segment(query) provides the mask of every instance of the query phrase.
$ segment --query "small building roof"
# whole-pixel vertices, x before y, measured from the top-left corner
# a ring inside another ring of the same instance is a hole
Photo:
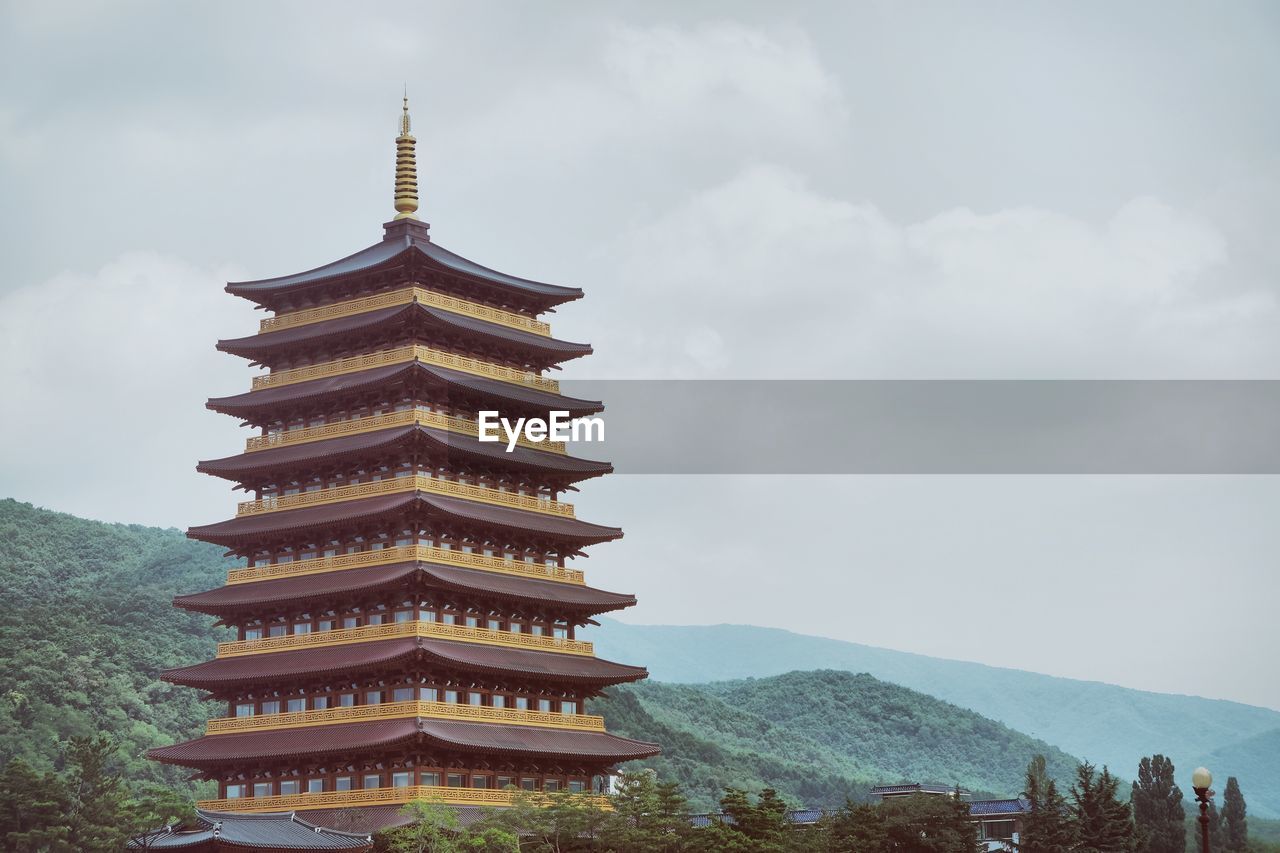
[[[170,827],[146,833],[144,837],[129,841],[128,849],[170,850],[313,850],[369,850],[372,846],[371,836],[366,833],[353,833],[324,828],[299,818],[294,812],[255,814],[226,813],[197,810],[195,825],[188,827]]]
[[[870,792],[871,796],[902,795],[916,793],[941,794],[951,794],[956,790],[956,786],[928,783],[903,783],[892,785],[884,785],[873,787]],[[971,792],[961,787],[960,792],[961,797],[969,796]]]
[[[979,800],[969,803],[970,816],[1013,816],[1031,812],[1031,802],[1024,798],[1015,798],[1013,799]]]

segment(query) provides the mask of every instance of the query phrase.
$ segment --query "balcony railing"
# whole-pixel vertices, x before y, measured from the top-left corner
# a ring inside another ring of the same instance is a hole
[[[406,701],[389,703],[240,717],[232,717],[209,719],[206,732],[211,735],[233,732],[262,731],[375,720],[421,717],[479,723],[495,723],[589,731],[605,731],[603,716],[557,713],[428,701]]]
[[[275,447],[326,439],[399,426],[418,425],[428,426],[477,437],[479,433],[478,424],[474,421],[416,408],[409,410],[393,412],[316,426],[249,437],[246,441],[246,453]],[[517,444],[533,449],[565,454],[567,450],[563,441],[532,442],[520,435]]]
[[[543,336],[550,336],[550,324],[525,316],[427,290],[416,285],[377,295],[265,318],[260,321],[260,334],[326,320],[359,314],[383,308],[416,302],[432,307],[477,318]]]
[[[393,477],[373,482],[344,485],[290,495],[270,497],[238,503],[237,516],[252,515],[410,491],[421,491],[517,509],[549,514],[569,518],[574,517],[574,505],[541,497],[517,494],[479,485],[467,484],[416,474],[411,476]]]
[[[252,388],[256,390],[349,373],[392,364],[415,361],[468,373],[553,393],[559,393],[559,382],[535,373],[486,362],[470,357],[438,350],[419,344],[411,344],[396,348],[264,374],[253,378]]]
[[[197,802],[197,808],[210,811],[249,813],[383,805],[402,805],[419,799],[450,805],[510,806],[522,792],[508,789],[501,790],[436,786],[411,786],[396,788],[384,788],[264,797],[206,800]],[[611,807],[606,797],[590,794],[575,794],[571,796],[590,797],[604,809]],[[533,794],[535,800],[548,796]]]
[[[514,560],[424,545],[404,545],[357,553],[307,559],[293,562],[229,570],[228,584],[233,584],[322,573],[414,561],[443,564],[525,577],[581,584],[585,583],[583,571],[557,566],[550,566],[540,563],[526,563]]]
[[[423,621],[406,621],[264,638],[260,639],[218,643],[217,657],[221,658],[280,651],[314,648],[407,637],[421,637],[493,645],[528,650],[553,652],[589,656],[593,654],[593,644],[588,641]]]

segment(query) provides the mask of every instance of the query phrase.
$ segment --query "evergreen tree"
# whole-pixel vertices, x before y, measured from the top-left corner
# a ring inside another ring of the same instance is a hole
[[[69,796],[68,820],[72,840],[82,853],[116,853],[123,848],[129,834],[126,816],[127,793],[122,780],[110,766],[117,751],[117,744],[110,736],[100,735],[92,738],[72,737],[66,746],[66,759],[68,767],[66,784]]]
[[[1186,814],[1183,805],[1183,794],[1175,782],[1175,770],[1173,762],[1159,753],[1150,758],[1144,757],[1139,764],[1137,779],[1132,786],[1131,802],[1139,849],[1147,853],[1186,853]]]
[[[624,773],[611,800],[614,808],[612,821],[608,822],[603,834],[607,846],[621,850],[646,850],[661,853],[680,850],[684,840],[692,830],[687,819],[687,802],[676,783],[659,783],[652,770]]]
[[[765,788],[753,805],[746,792],[740,789],[727,788],[721,802],[722,811],[733,819],[733,828],[753,840],[768,845],[780,845],[789,826],[786,816],[787,808],[775,789]]]
[[[883,813],[877,806],[870,804],[856,804],[848,799],[843,807],[824,819],[823,827],[829,853],[844,853],[851,850],[860,853],[888,853],[888,836]]]
[[[20,757],[9,761],[0,775],[0,849],[14,853],[74,853],[78,849],[70,840],[70,829],[65,818],[69,807],[69,797],[64,782],[52,773],[40,773]]]
[[[1025,794],[1030,803],[1030,811],[1025,817],[1018,847],[1021,853],[1069,853],[1075,846],[1075,833],[1066,800],[1058,791],[1056,783],[1047,773],[1046,760],[1043,755],[1036,755],[1029,764],[1026,773]]]
[[[890,798],[880,805],[884,817],[890,850],[914,853],[973,853],[977,848],[977,827],[970,819],[968,804],[953,797],[924,794]]]
[[[1105,766],[1100,774],[1096,774],[1096,768],[1086,761],[1077,767],[1076,782],[1072,789],[1072,813],[1075,818],[1078,850],[1084,853],[1123,853],[1134,850],[1135,845],[1134,828],[1129,805],[1118,799],[1118,781]]]
[[[1228,777],[1224,793],[1222,815],[1223,844],[1222,849],[1231,853],[1244,853],[1248,848],[1248,832],[1245,802],[1236,777]]]

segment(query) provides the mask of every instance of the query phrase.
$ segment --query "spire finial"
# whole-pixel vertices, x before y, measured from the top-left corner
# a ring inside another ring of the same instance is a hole
[[[400,122],[400,134],[396,139],[397,154],[396,159],[394,206],[397,212],[395,219],[417,219],[416,212],[418,205],[415,146],[416,140],[410,133],[410,117],[408,109],[407,84],[406,84],[403,102],[403,110]]]

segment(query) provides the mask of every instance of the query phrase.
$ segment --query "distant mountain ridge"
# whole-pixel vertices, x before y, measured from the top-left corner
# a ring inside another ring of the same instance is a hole
[[[1025,767],[1034,754],[1045,754],[1051,774],[1066,783],[1078,762],[1061,750],[942,700],[862,674],[828,670],[789,673],[767,678],[705,684],[640,683],[612,691],[608,698],[591,702],[591,711],[604,714],[612,732],[664,744],[664,755],[641,763],[656,768],[662,778],[678,780],[697,811],[712,808],[726,785],[754,790],[771,785],[796,806],[837,808],[849,797],[865,801],[874,785],[913,779],[960,785],[980,795],[1015,796],[1022,790]]]
[[[598,653],[604,657],[644,663],[655,681],[697,683],[778,675],[797,670],[831,669],[862,673],[951,702],[1100,765],[1107,764],[1121,777],[1132,779],[1141,756],[1159,752],[1172,757],[1181,777],[1202,762],[1222,776],[1238,775],[1252,813],[1264,818],[1280,816],[1280,712],[1223,700],[1147,692],[1111,685],[930,657],[775,629],[738,625],[690,626],[640,626],[601,618],[602,627],[591,634]],[[1221,759],[1256,754],[1255,758],[1234,769]],[[1261,745],[1261,755],[1250,749]]]

